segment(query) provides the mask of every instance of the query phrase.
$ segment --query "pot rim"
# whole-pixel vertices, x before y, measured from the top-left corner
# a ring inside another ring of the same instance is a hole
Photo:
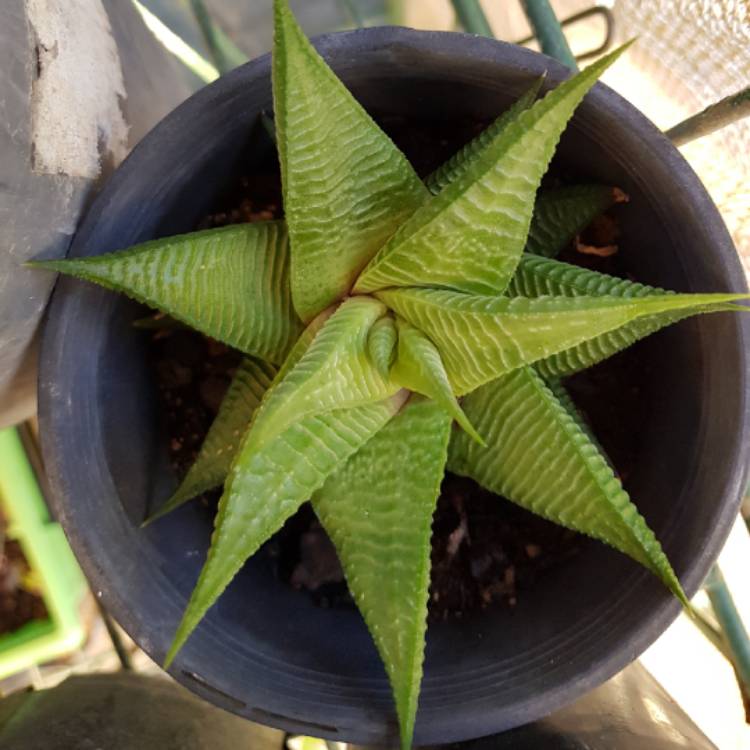
[[[53,504],[92,587],[118,621],[150,655],[159,660],[143,628],[148,626],[120,593],[111,588],[107,570],[112,565],[99,558],[95,536],[76,513],[75,492],[58,446],[64,439],[66,422],[72,409],[68,383],[58,383],[54,377],[66,355],[66,308],[70,287],[67,279],[58,284],[47,314],[40,361],[39,407],[42,441],[50,483],[54,490]],[[511,67],[534,78],[546,69],[548,83],[556,84],[570,72],[551,58],[501,41],[454,32],[417,31],[401,27],[375,27],[319,36],[312,41],[324,57],[333,56],[339,62],[351,55],[363,56],[379,50],[452,58]],[[452,741],[485,735],[530,721],[569,702],[613,676],[649,646],[679,613],[678,602],[666,598],[661,606],[641,621],[629,640],[602,657],[574,682],[550,687],[548,691],[507,707],[502,722],[473,708],[462,717],[446,716],[442,725],[418,726],[415,738],[419,744]],[[716,262],[738,290],[746,291],[744,275],[724,222],[696,174],[677,150],[649,120],[615,92],[599,82],[587,97],[590,106],[603,110],[621,136],[640,139],[644,158],[660,159],[672,170],[693,210],[698,213],[712,238]],[[143,161],[158,158],[160,137],[169,137],[170,130],[190,121],[192,113],[211,106],[217,96],[238,90],[247,80],[270,76],[270,55],[265,55],[229,73],[190,97],[153,129],[121,165],[90,208],[74,240],[70,255],[80,254],[95,233],[98,223],[106,220],[107,199],[134,175]],[[696,591],[719,552],[736,517],[747,474],[744,458],[750,451],[750,382],[745,351],[750,351],[750,322],[738,319],[736,345],[740,349],[742,383],[737,383],[742,414],[730,479],[717,492],[720,506],[714,517],[713,528],[681,578],[689,595]],[[341,739],[334,727],[294,720],[260,709],[242,710],[218,697],[211,689],[186,679],[178,659],[170,673],[182,683],[215,703],[265,723],[298,732]],[[354,740],[362,742],[383,741],[385,736],[369,727],[363,727]],[[584,120],[578,127],[592,138]]]

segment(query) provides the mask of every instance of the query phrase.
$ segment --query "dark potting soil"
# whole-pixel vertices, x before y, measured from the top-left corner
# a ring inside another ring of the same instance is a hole
[[[7,524],[5,519],[0,513],[0,635],[15,632],[27,623],[38,620],[43,621],[49,617],[44,601],[34,590],[29,581],[31,571],[29,565],[18,541],[7,538],[6,533]]]
[[[513,607],[547,571],[565,563],[588,542],[582,537],[538,517],[462,477],[446,473],[433,522],[432,563],[429,616],[432,621],[456,617],[493,605]],[[167,325],[155,331],[151,349],[172,465],[177,476],[183,476],[194,460],[240,360],[240,354],[184,327]],[[639,385],[649,377],[647,359],[640,356],[638,345],[566,381],[567,388],[625,483],[635,460],[640,431],[647,411]],[[306,591],[322,607],[353,607],[335,550],[307,503],[262,549],[272,559],[279,578],[296,588]],[[197,229],[282,217],[280,185],[275,154],[265,143],[266,153],[260,156],[263,134],[255,133],[242,172],[217,199],[214,209]],[[398,117],[381,120],[381,124],[424,177],[486,126],[475,122],[451,123],[444,125],[406,123]],[[577,252],[575,242],[561,256],[562,260],[627,278],[628,270],[620,253],[605,257]],[[614,207],[615,220],[600,221],[581,237],[582,244],[603,245],[616,241],[616,217],[620,207]],[[216,490],[198,498],[212,514],[221,491]],[[576,181],[558,170],[547,185]]]

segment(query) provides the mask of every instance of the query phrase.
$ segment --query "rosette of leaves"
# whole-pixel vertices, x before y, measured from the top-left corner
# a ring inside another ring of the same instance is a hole
[[[158,240],[102,256],[37,264],[121,291],[246,354],[194,466],[157,516],[209,489],[224,484],[208,556],[168,654],[168,665],[243,564],[308,500],[336,546],[351,591],[376,644],[392,686],[403,748],[411,744],[421,682],[429,582],[431,520],[446,467],[546,518],[607,543],[651,570],[685,604],[685,596],[665,554],[565,393],[560,378],[590,366],[664,326],[698,313],[737,310],[735,294],[676,294],[561,263],[554,255],[615,198],[611,188],[584,186],[537,192],[562,131],[586,93],[622,50],[609,55],[537,100],[540,81],[498,120],[425,181],[340,82],[305,37],[283,0],[276,0],[273,63],[275,122],[286,220],[237,225]]]

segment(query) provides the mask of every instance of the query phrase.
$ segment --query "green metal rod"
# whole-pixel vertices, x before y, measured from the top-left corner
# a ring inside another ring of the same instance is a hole
[[[470,33],[494,38],[494,34],[478,0],[451,0],[458,20],[465,31]]]
[[[670,138],[675,145],[679,146],[714,132],[745,117],[750,116],[750,85],[740,91],[725,98],[667,130],[665,134]]]
[[[732,661],[738,676],[744,687],[745,691],[750,691],[750,640],[741,619],[725,581],[717,565],[714,566],[705,583],[705,588],[718,622],[732,654]]]
[[[548,0],[521,0],[522,7],[536,37],[540,44],[542,52],[556,59],[576,72],[578,67],[574,56],[562,31],[561,26]]]

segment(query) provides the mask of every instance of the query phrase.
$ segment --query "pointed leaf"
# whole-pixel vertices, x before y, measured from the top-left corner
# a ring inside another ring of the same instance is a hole
[[[248,358],[241,363],[223,400],[219,411],[206,436],[196,460],[173,495],[147,520],[151,522],[165,515],[201,493],[223,484],[239,447],[242,438],[250,425],[252,417],[277,372],[277,367]]]
[[[578,234],[591,224],[593,220],[617,202],[626,199],[625,194],[615,188],[592,184],[557,188],[540,192],[537,198],[526,244],[525,252],[550,258],[554,257]]]
[[[368,335],[368,353],[379,373],[384,377],[388,377],[395,356],[398,337],[395,321],[390,315],[380,319],[373,325]]]
[[[323,313],[310,323],[295,343],[280,369],[272,365],[248,359],[241,364],[223,401],[218,414],[207,435],[198,457],[174,495],[144,523],[151,523],[200,493],[223,484],[234,461],[242,439],[250,426],[253,416],[266,394],[293,369],[307,350],[315,337],[333,311]]]
[[[276,0],[273,81],[278,149],[280,156],[285,211],[292,244],[292,294],[296,310],[304,320],[308,320],[349,292],[360,271],[395,229],[430,195],[407,160],[352,96],[310,44],[287,7],[286,0]]]
[[[391,682],[401,729],[402,748],[410,748],[421,681],[430,571],[430,543],[432,518],[444,470],[451,420],[436,403],[412,396],[407,406],[340,468],[313,498],[313,507],[335,545],[344,569],[349,587],[373,637]]]
[[[257,413],[251,436],[253,444],[273,439],[295,422],[308,415],[380,401],[396,393],[400,386],[378,372],[368,354],[368,337],[373,324],[387,313],[385,306],[373,298],[360,296],[347,299],[325,321],[308,348],[293,367],[286,366],[278,383],[268,394]]]
[[[392,310],[425,333],[438,347],[455,395],[462,395],[503,374],[571,348],[640,319],[671,315],[678,312],[696,313],[743,309],[725,303],[747,298],[740,294],[665,294],[636,298],[598,297],[541,297],[536,299],[474,296],[449,291],[407,288],[381,291],[376,293]]]
[[[543,378],[546,385],[557,400],[581,430],[596,447],[608,465],[612,466],[612,462],[603,449],[598,439],[594,434],[592,429],[570,395],[567,389],[559,378],[552,377],[551,379]],[[539,375],[535,365],[533,369]]]
[[[587,269],[560,261],[531,255],[524,255],[520,260],[515,274],[508,289],[509,296],[533,297],[548,296],[610,296],[633,298],[672,293],[665,290]]]
[[[537,257],[523,256],[509,288],[509,294],[530,297],[549,295],[558,296],[597,296],[602,295],[633,298],[673,293],[667,291],[552,260]],[[547,378],[561,377],[575,373],[609,357],[639,340],[661,329],[695,314],[695,310],[689,309],[640,318],[621,327],[535,363],[536,369]],[[725,310],[724,305],[719,305],[715,311]],[[709,306],[702,311],[709,312],[714,310]]]
[[[147,305],[158,308],[193,328],[244,352],[272,362],[280,363],[301,330],[301,325],[292,307],[289,289],[289,261],[286,231],[282,222],[265,222],[229,226],[151,241],[128,249],[94,257],[38,262],[32,265],[75,276],[123,293]]]
[[[453,156],[425,179],[426,187],[434,194],[438,194],[450,183],[455,181],[464,174],[473,160],[482,158],[482,154],[512,121],[523,111],[527,109],[532,105],[538,94],[544,79],[543,75],[510,107],[476,137],[464,146]]]
[[[537,189],[561,134],[576,107],[598,77],[623,52],[621,48],[561,85],[510,122],[467,166],[462,175],[413,214],[378,252],[356,282],[355,291],[368,292],[395,286],[443,287],[480,295],[495,295],[504,291],[514,271],[525,244]]]
[[[323,484],[328,476],[386,424],[404,403],[405,396],[403,392],[385,401],[351,409],[343,409],[306,417],[292,425],[282,433],[260,445],[251,439],[254,427],[249,431],[232,466],[219,507],[208,556],[166,658],[166,668],[205,614],[251,555],[282,526],[284,522]]]
[[[466,397],[463,403],[465,411],[487,438],[488,448],[478,446],[461,433],[455,433],[450,449],[449,470],[471,477],[483,486],[550,520],[603,541],[628,555],[651,570],[687,606],[687,601],[678,581],[658,541],[630,499],[597,447],[564,408],[532,368],[525,367],[503,376]]]
[[[391,371],[391,378],[398,384],[410,390],[424,395],[434,400],[476,441],[483,445],[482,440],[465,415],[452,392],[450,383],[438,350],[432,342],[418,329],[401,319],[397,319],[398,339],[398,355]]]

